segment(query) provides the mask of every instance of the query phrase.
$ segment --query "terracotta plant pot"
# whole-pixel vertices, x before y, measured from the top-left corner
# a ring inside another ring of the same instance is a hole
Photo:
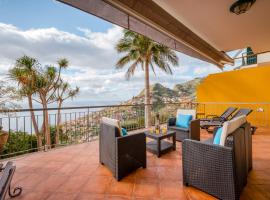
[[[4,147],[7,142],[9,135],[8,133],[4,131],[0,131],[0,154],[2,152]]]

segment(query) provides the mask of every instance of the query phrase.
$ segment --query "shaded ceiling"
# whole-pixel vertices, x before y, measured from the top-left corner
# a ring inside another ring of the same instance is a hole
[[[201,1],[195,0],[152,0],[188,27],[196,34],[213,46],[215,48],[226,52],[229,51],[249,47],[250,45],[255,53],[258,53],[270,50],[270,0],[257,0],[248,12],[240,15],[233,14],[229,10],[230,6],[237,0],[205,0]]]
[[[209,43],[193,32],[180,21],[153,1],[151,0],[73,0],[57,0],[86,12],[97,16],[125,28],[147,36],[152,39],[178,51],[193,57],[212,63],[222,69],[225,64],[232,64],[233,60],[225,53],[209,44]]]

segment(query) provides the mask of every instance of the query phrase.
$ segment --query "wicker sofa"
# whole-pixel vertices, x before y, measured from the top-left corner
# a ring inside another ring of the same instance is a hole
[[[172,130],[176,132],[176,140],[178,141],[182,141],[185,139],[200,140],[200,120],[198,119],[196,119],[196,110],[178,109],[177,112],[177,116],[179,113],[184,114],[189,114],[193,116],[193,120],[191,120],[190,125],[188,129],[179,127],[176,126],[176,117],[170,118],[169,119],[167,125],[169,130]]]
[[[100,163],[108,167],[118,181],[131,172],[136,169],[141,167],[146,168],[146,137],[144,133],[125,135],[127,136],[121,136],[119,127],[103,122],[101,124],[101,131],[99,137],[99,147]]]
[[[252,141],[250,124],[247,122],[230,134],[225,141],[225,146],[222,146],[213,144],[213,139],[202,142],[191,140],[184,140],[182,145],[183,161],[183,184],[193,186],[202,190],[220,199],[227,200],[236,200],[240,198],[240,195],[247,182],[247,177],[248,173],[252,168]],[[216,135],[217,127],[214,131],[214,136]]]

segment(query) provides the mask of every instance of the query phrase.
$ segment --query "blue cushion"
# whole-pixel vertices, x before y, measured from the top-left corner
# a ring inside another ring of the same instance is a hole
[[[176,126],[178,127],[185,128],[189,128],[190,122],[192,119],[192,115],[190,115],[178,114],[177,117],[176,122]]]
[[[127,130],[125,128],[121,128],[121,135],[124,136],[128,135]]]
[[[218,144],[219,146],[222,132],[222,127],[218,128],[218,130],[216,132],[214,139],[213,144]]]

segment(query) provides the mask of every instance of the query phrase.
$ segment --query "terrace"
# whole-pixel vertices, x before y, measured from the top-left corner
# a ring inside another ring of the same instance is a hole
[[[192,187],[187,187],[182,185],[182,168],[181,143],[177,143],[177,149],[159,158],[150,153],[147,153],[147,169],[139,169],[119,182],[114,179],[110,171],[105,167],[99,164],[98,141],[94,141],[87,143],[74,145],[45,152],[40,152],[14,159],[16,163],[17,168],[13,182],[13,185],[19,185],[23,187],[23,194],[15,199],[25,199],[29,200],[34,199],[66,199],[70,200],[77,199],[179,199],[183,200],[210,199],[215,199],[215,198]],[[253,169],[250,173],[248,179],[248,183],[241,196],[241,200],[270,199],[270,173],[269,171],[270,161],[269,157],[270,153],[268,147],[270,143],[269,128],[259,128],[253,138]],[[209,133],[201,132],[202,140],[210,137]]]
[[[63,109],[61,116],[65,121],[64,126],[68,131],[62,134],[68,136],[61,140],[61,145],[45,151],[48,147],[44,146],[39,150],[32,146],[28,146],[22,151],[13,148],[5,150],[6,154],[2,154],[3,158],[12,156],[16,157],[6,158],[5,161],[10,160],[16,162],[16,171],[12,182],[12,186],[21,186],[23,189],[23,194],[15,199],[120,199],[185,199],[189,200],[200,199],[214,199],[216,198],[193,187],[188,187],[183,185],[182,158],[182,142],[177,142],[176,150],[163,155],[159,158],[153,154],[147,151],[147,165],[146,169],[138,169],[120,181],[116,181],[111,172],[107,167],[100,164],[99,159],[99,144],[97,135],[99,131],[99,119],[94,116],[102,116],[122,118],[122,123],[126,125],[131,134],[144,131],[141,119],[144,115],[143,111],[144,107],[140,106],[123,105],[121,106],[113,106],[98,108],[75,108]],[[249,200],[254,199],[268,199],[270,196],[270,190],[269,182],[270,178],[269,167],[270,161],[269,156],[270,152],[267,148],[270,142],[269,129],[268,125],[264,123],[264,126],[260,125],[253,136],[253,168],[248,177],[248,183],[241,195],[241,199]],[[197,113],[200,117],[204,117],[204,110],[206,105],[200,104],[183,103],[181,104],[166,104],[163,110],[160,114],[162,123],[166,122],[169,117],[175,115],[176,108],[197,108]],[[11,128],[10,131],[18,129],[23,126],[25,131],[30,125],[24,122],[32,123],[26,120],[30,115],[25,115],[25,109],[22,113],[18,113],[2,119],[2,125],[6,125]],[[261,121],[266,121],[262,113],[254,113],[254,115],[250,115],[249,119],[261,119]],[[201,139],[202,141],[212,137],[212,135],[201,129]],[[50,125],[54,127],[54,119],[55,115],[54,110],[50,110]],[[9,139],[9,142],[15,144],[22,139],[17,136]],[[220,104],[210,106],[218,113]],[[39,116],[39,121],[42,122],[42,116]],[[253,110],[255,105],[249,105]],[[151,114],[154,115],[154,108]],[[29,140],[27,137],[24,141]]]
[[[247,117],[247,121],[257,128],[252,138],[252,154],[253,166],[248,175],[247,183],[239,198],[243,200],[264,199],[270,199],[270,151],[267,147],[270,143],[270,125],[269,116],[270,110],[269,95],[265,92],[269,89],[267,84],[257,85],[253,87],[254,83],[265,83],[269,78],[264,76],[269,72],[269,52],[266,52],[269,44],[267,29],[257,22],[264,22],[262,9],[268,6],[260,3],[246,19],[228,16],[225,8],[229,2],[224,0],[220,3],[206,3],[213,11],[206,14],[207,6],[202,9],[196,9],[192,13],[197,13],[199,17],[194,18],[191,14],[182,9],[190,10],[192,3],[181,6],[175,4],[175,1],[131,1],[110,0],[94,1],[58,0],[64,3],[107,20],[128,29],[144,35],[175,50],[213,64],[223,70],[225,64],[231,64],[235,61],[224,52],[245,47],[251,43],[254,53],[240,57],[243,69],[229,72],[211,75],[197,88],[197,102],[192,102],[151,104],[151,124],[154,125],[154,116],[159,113],[162,125],[165,125],[170,117],[176,116],[176,112],[179,108],[196,110],[196,119],[204,118],[209,115],[219,115],[227,107],[247,108],[254,111]],[[22,194],[14,199],[38,199],[42,200],[57,199],[171,199],[184,199],[191,200],[216,198],[194,187],[183,185],[183,171],[182,142],[176,142],[176,151],[171,151],[159,157],[147,151],[147,164],[145,169],[141,168],[128,175],[120,181],[116,180],[106,165],[100,165],[99,138],[102,117],[119,119],[122,126],[128,130],[130,134],[144,132],[145,104],[137,105],[118,105],[75,107],[61,108],[61,119],[60,140],[59,144],[50,143],[43,132],[41,135],[41,147],[38,144],[29,109],[13,110],[1,110],[0,125],[8,132],[9,136],[7,143],[1,151],[2,162],[13,161],[16,165],[16,170],[11,184],[12,188],[18,186],[23,188]],[[48,116],[49,138],[52,142],[56,134],[58,114],[58,108],[48,108]],[[243,22],[251,20],[260,27],[250,35],[257,37],[238,38],[251,30]],[[43,109],[34,109],[38,130],[44,127],[44,120]],[[215,31],[219,28],[225,28],[216,32],[197,19],[202,19],[207,22],[211,18],[216,26]],[[203,141],[213,137],[212,134],[200,129],[200,140]],[[220,14],[222,18],[222,24],[218,19]],[[240,32],[228,32],[236,29]],[[266,66],[258,68],[261,64]]]

